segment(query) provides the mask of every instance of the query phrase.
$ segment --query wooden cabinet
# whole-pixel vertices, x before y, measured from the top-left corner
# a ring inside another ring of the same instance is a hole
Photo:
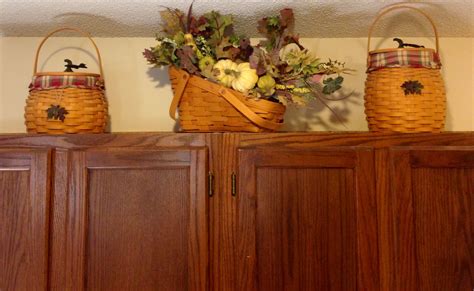
[[[474,133],[419,134],[415,135],[278,133],[274,134],[183,134],[161,133],[69,136],[0,136],[0,289],[11,290],[227,290],[470,290],[474,287]]]
[[[297,150],[240,149],[238,155],[238,174],[239,178],[238,191],[237,262],[238,290],[375,290],[378,285],[378,262],[376,239],[376,204],[373,159],[373,150],[369,148],[356,148],[334,147]]]
[[[206,181],[207,165],[207,152],[206,148],[158,149],[148,149],[106,148],[102,149],[76,150],[57,153],[58,158],[65,161],[56,168],[61,172],[68,173],[66,187],[54,195],[60,199],[68,200],[66,218],[64,244],[66,248],[62,262],[55,268],[64,270],[64,282],[55,285],[59,288],[64,285],[67,289],[86,290],[207,290],[208,280],[208,235]]]
[[[393,268],[395,277],[392,283],[393,290],[472,290],[474,286],[474,147],[436,147],[426,148],[404,147],[392,148],[389,153],[390,173],[390,198],[392,202],[393,222]]]
[[[48,247],[49,225],[50,195],[50,151],[46,149],[34,149],[0,148],[0,290],[4,291],[11,290],[46,290],[48,279]]]
[[[472,173],[468,166],[474,158],[474,135],[470,133],[388,135],[372,134],[315,134],[287,133],[283,134],[224,134],[217,144],[223,159],[214,164],[224,176],[220,182],[222,195],[215,197],[211,209],[211,260],[221,271],[212,268],[211,281],[215,290],[466,290],[474,288],[474,229]],[[404,201],[402,192],[413,187],[400,180],[405,175],[409,175],[411,168],[402,166],[393,155],[403,149],[410,149],[410,165],[430,174],[418,174],[407,181],[421,180],[411,195],[417,196],[414,202]],[[416,202],[415,208],[419,208],[417,227],[424,230],[415,230],[407,210],[413,207]],[[232,173],[237,174],[237,189],[232,196]],[[425,233],[426,237],[413,236],[406,231]],[[408,251],[416,247],[418,254],[410,258]],[[437,151],[428,158],[428,150]],[[456,203],[446,200],[447,194],[452,198]],[[425,170],[419,165],[429,162]],[[439,227],[437,232],[431,231],[432,227]],[[447,168],[439,173],[441,165]],[[416,206],[426,200],[426,205]]]

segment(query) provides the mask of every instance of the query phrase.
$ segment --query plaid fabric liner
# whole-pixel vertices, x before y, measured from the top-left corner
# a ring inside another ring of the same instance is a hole
[[[438,54],[432,51],[426,50],[393,50],[395,51],[379,52],[380,53],[369,54],[369,67],[367,71],[368,72],[384,68],[405,67],[415,68],[419,68],[440,69],[441,65],[440,59]]]
[[[69,75],[59,76],[52,76],[45,75],[41,76],[33,76],[33,80],[29,87],[30,91],[35,90],[58,89],[68,88],[72,88],[93,89],[104,90],[104,84],[102,79],[94,76],[73,76]]]

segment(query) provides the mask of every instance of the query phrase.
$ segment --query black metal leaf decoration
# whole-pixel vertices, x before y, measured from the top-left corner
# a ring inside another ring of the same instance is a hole
[[[61,120],[63,123],[65,119],[67,114],[70,113],[65,109],[67,108],[62,107],[59,105],[52,105],[46,110],[47,114],[47,119]]]
[[[405,95],[414,94],[416,94],[421,95],[422,91],[423,88],[424,90],[424,87],[420,82],[415,80],[415,81],[410,80],[403,83],[401,86],[404,90]]]

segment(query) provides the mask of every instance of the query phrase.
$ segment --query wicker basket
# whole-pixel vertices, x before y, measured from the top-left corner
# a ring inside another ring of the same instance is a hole
[[[30,92],[26,101],[25,112],[25,122],[28,133],[45,133],[49,134],[80,133],[103,133],[106,127],[108,116],[108,112],[103,80],[103,72],[101,56],[97,46],[90,36],[90,35],[76,28],[62,28],[49,33],[40,44],[37,50],[34,66],[33,76],[33,80],[30,86]],[[39,73],[37,70],[39,53],[46,40],[56,33],[64,30],[77,32],[83,35],[89,39],[95,48],[97,54],[100,70],[100,74],[66,72]],[[48,118],[48,109],[53,106],[56,106],[66,111],[62,118]]]
[[[236,131],[249,132],[270,132],[275,131],[281,127],[283,120],[283,116],[286,108],[281,104],[264,100],[256,100],[246,97],[241,93],[227,88],[186,72],[170,66],[169,70],[169,74],[172,85],[174,96],[170,109],[170,116],[176,120],[175,114],[178,107],[181,130],[191,132]]]
[[[370,131],[379,132],[439,132],[443,130],[445,122],[446,106],[446,99],[444,83],[440,73],[441,64],[439,60],[439,42],[437,29],[432,19],[424,12],[416,8],[402,5],[389,8],[379,14],[369,30],[368,43],[368,73],[365,90],[365,111]],[[410,9],[420,13],[429,20],[434,30],[436,39],[436,51],[432,49],[416,48],[387,49],[370,51],[371,38],[374,27],[381,17],[390,12],[399,9]]]

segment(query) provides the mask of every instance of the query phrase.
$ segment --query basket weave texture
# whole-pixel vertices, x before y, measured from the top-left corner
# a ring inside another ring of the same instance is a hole
[[[282,124],[286,107],[281,104],[264,100],[256,100],[246,97],[241,93],[224,87],[194,75],[190,75],[186,72],[174,67],[170,67],[169,74],[174,94],[174,98],[170,108],[170,116],[175,119],[176,108],[178,108],[179,114],[179,122],[182,130],[188,132],[201,132],[230,131],[234,132],[238,131],[243,132],[269,132],[276,131]]]
[[[444,84],[439,68],[413,66],[387,67],[374,70],[370,68],[370,59],[377,59],[377,54],[383,54],[388,51],[413,53],[418,52],[425,54],[436,54],[435,59],[438,55],[439,43],[437,29],[432,19],[424,12],[416,8],[408,6],[394,6],[380,13],[370,28],[368,44],[368,70],[365,88],[365,111],[370,131],[377,132],[439,132],[444,130],[446,110],[446,96]],[[435,32],[436,40],[436,52],[431,49],[415,49],[411,48],[401,49],[370,51],[370,41],[372,32],[375,25],[382,16],[396,9],[410,9],[420,13],[430,21]],[[403,83],[416,81],[423,85],[420,93],[407,94],[402,87]]]
[[[99,86],[95,86],[88,88],[82,88],[72,85],[70,86],[63,86],[56,88],[51,87],[37,88],[32,89],[26,101],[25,112],[25,123],[28,133],[61,134],[92,133],[101,133],[105,132],[108,118],[108,106],[103,87]],[[46,36],[38,47],[34,68],[34,78],[75,76],[86,77],[91,77],[98,80],[102,83],[103,72],[101,59],[99,51],[95,43],[88,34],[80,30],[73,28],[62,28],[52,32]],[[65,73],[60,72],[50,73],[37,73],[38,58],[41,48],[46,40],[54,34],[63,30],[76,31],[89,38],[96,50],[101,74],[75,73]],[[48,119],[47,109],[53,105],[58,105],[66,109],[68,113],[63,121],[56,119]]]
[[[31,91],[26,103],[25,112],[26,126],[29,133],[63,134],[64,133],[70,134],[79,133],[103,133],[107,124],[107,103],[103,91],[99,90],[72,88],[66,88],[64,89],[36,90]],[[56,93],[63,97],[59,105],[67,109],[68,113],[64,121],[48,119],[46,111],[51,105],[57,103]]]
[[[365,110],[370,129],[371,131],[380,132],[386,131],[405,132],[438,132],[442,130],[444,126],[446,106],[445,103],[445,97],[444,84],[439,70],[420,68],[416,69],[408,68],[387,68],[375,72],[369,73],[366,84],[365,105]],[[425,86],[421,95],[415,95],[405,96],[399,85],[407,80],[417,80]]]

